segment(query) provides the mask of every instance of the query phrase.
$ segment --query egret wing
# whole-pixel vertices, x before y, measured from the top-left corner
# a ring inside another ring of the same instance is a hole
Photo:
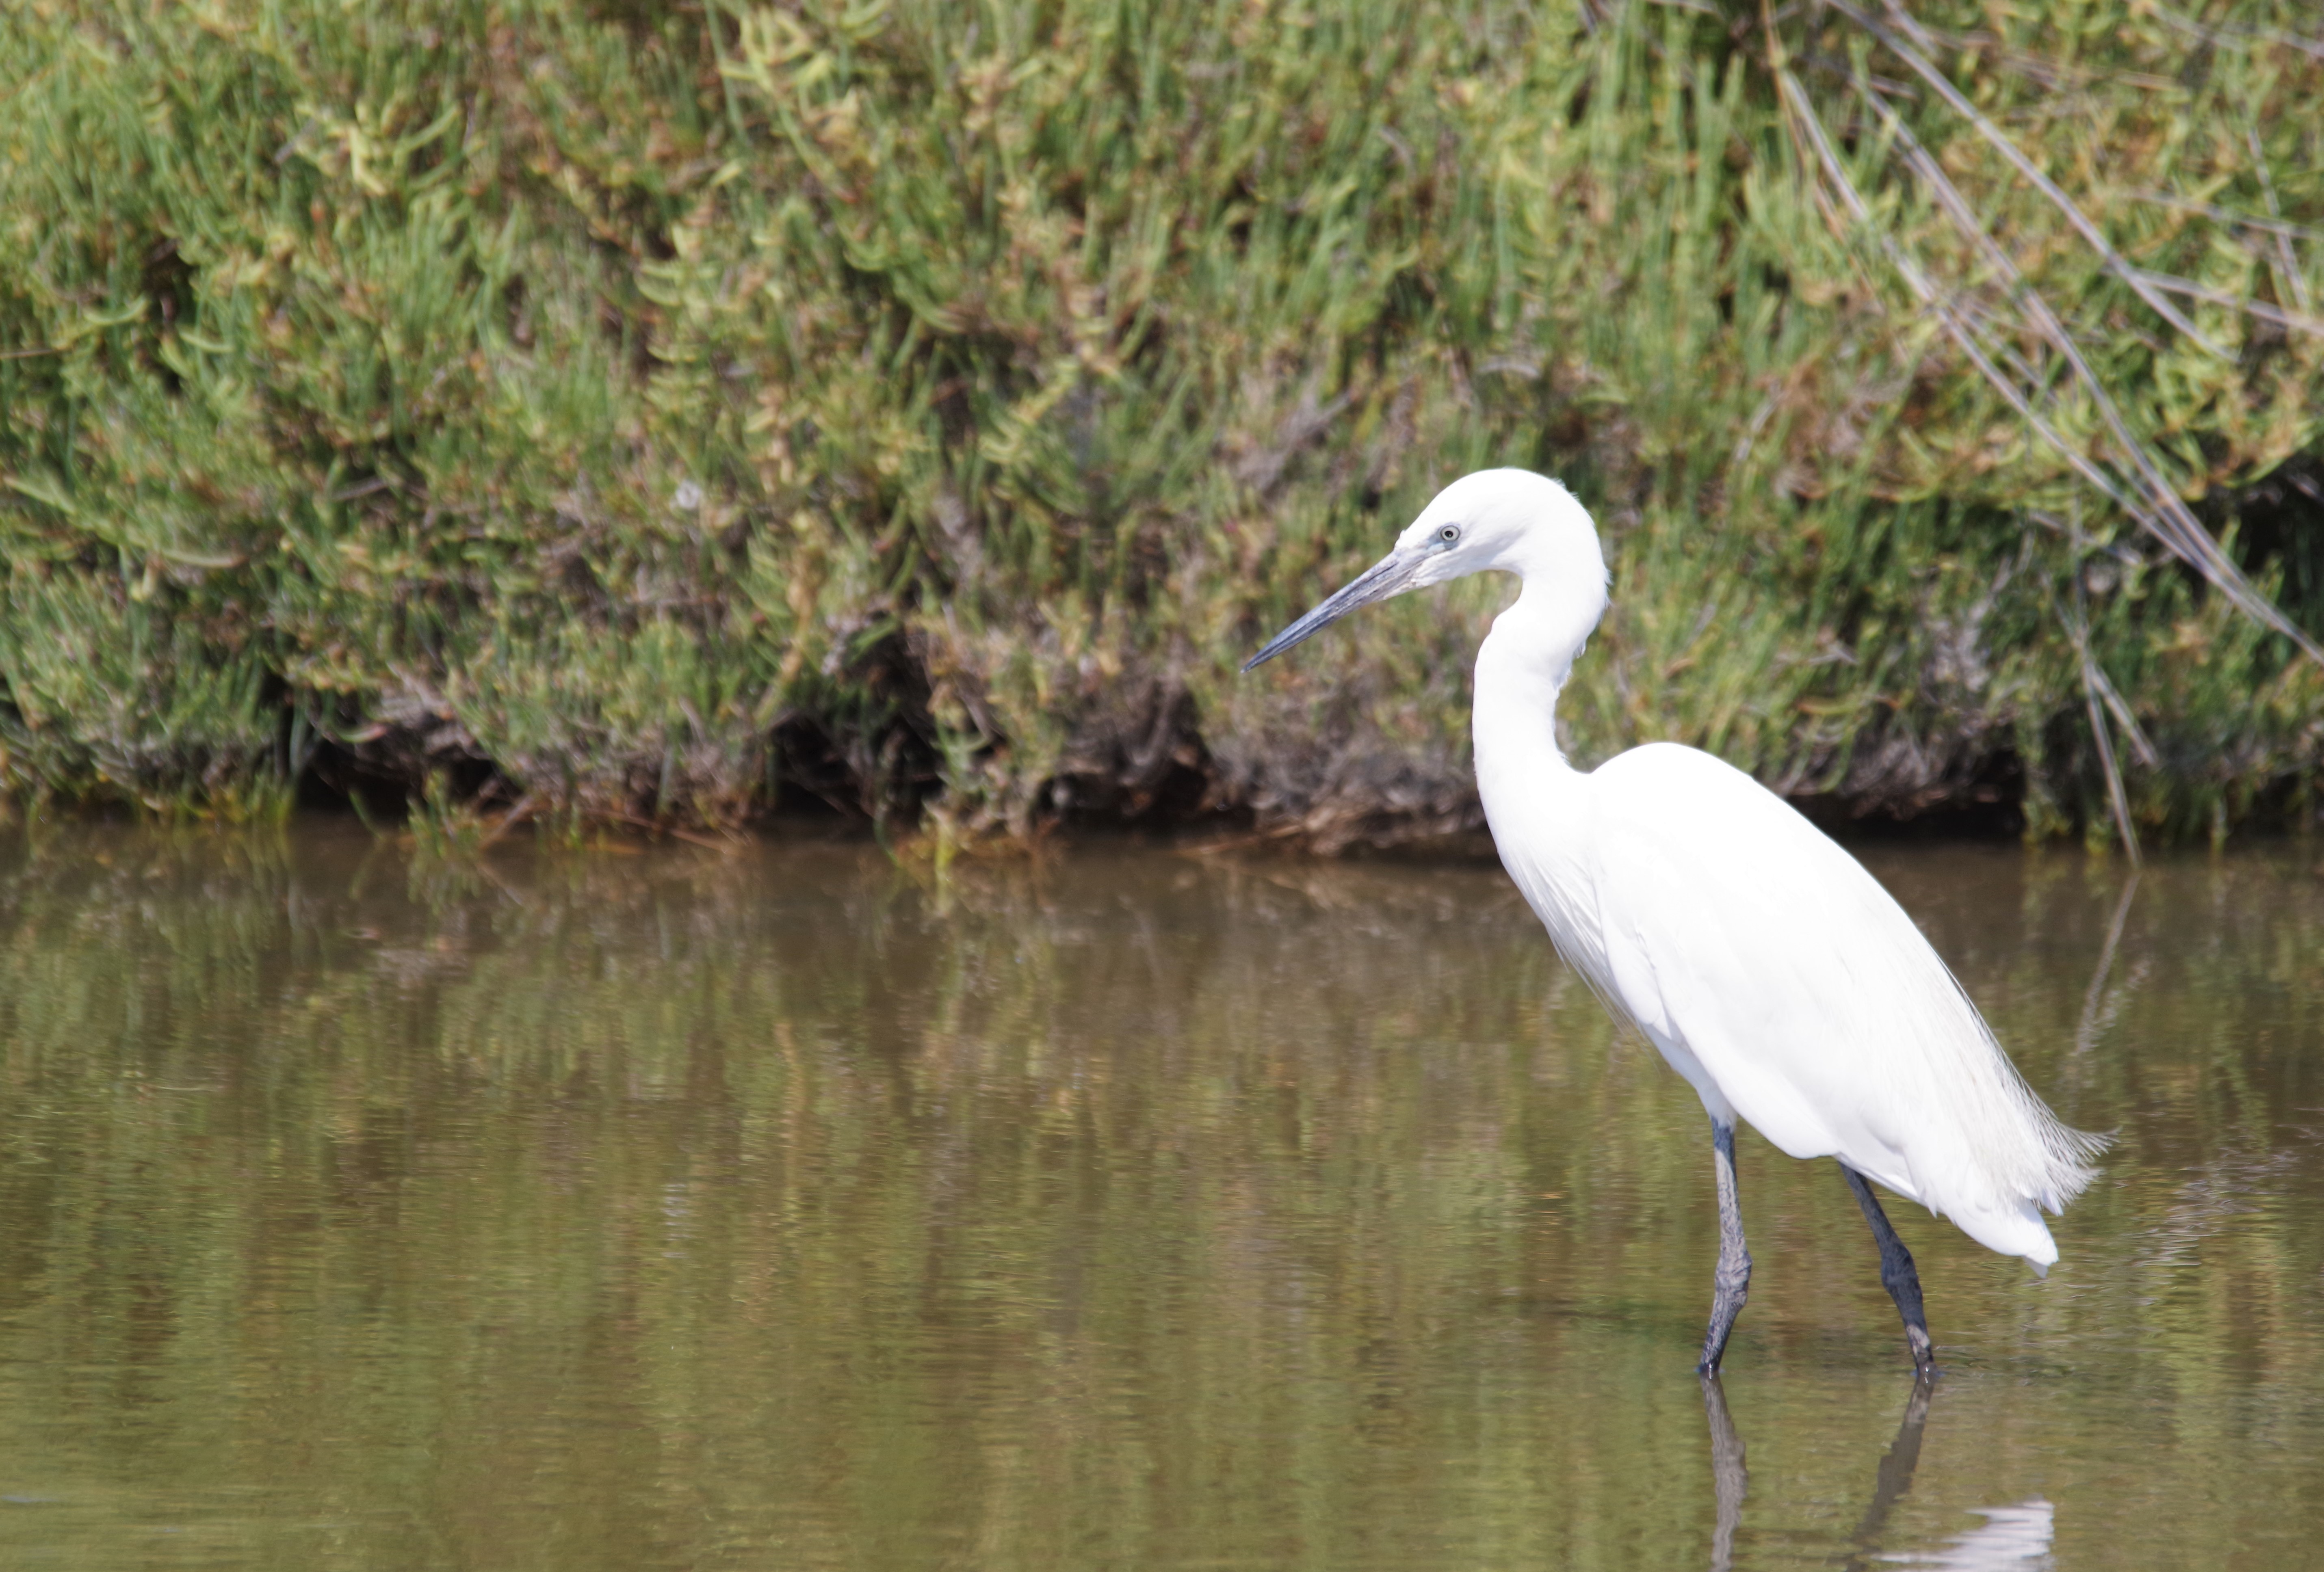
[[[1658,744],[1622,755],[1592,776],[1591,868],[1609,987],[1648,1036],[1698,1088],[1707,1080],[1737,1113],[1794,1157],[1834,1155],[1891,1189],[1949,1214],[1975,1236],[2012,1254],[2055,1255],[2032,1202],[2058,1206],[2086,1180],[2085,1151],[2024,1086],[1976,1011],[1908,915],[1852,857],[1751,777],[1698,750]]]

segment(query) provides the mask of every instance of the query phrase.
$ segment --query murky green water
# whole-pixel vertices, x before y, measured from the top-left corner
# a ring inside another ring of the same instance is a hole
[[[2119,868],[2002,850],[1873,854],[2062,1114],[2122,1135],[2102,1179],[2059,1229],[2065,1259],[2046,1283],[1904,1206],[1947,1374],[1922,1415],[1869,1240],[1836,1172],[1743,1142],[1744,1202],[1759,1267],[1724,1388],[1748,1487],[1691,1370],[1716,1239],[1705,1120],[1677,1078],[1610,1031],[1494,870],[1322,866],[1098,850],[918,884],[860,848],[555,856],[509,847],[483,880],[432,872],[330,825],[249,840],[77,829],[0,847],[0,1565],[79,1568],[1601,1567],[1869,1566],[2292,1567],[2324,1564],[2324,887],[2313,849],[2151,868],[2125,909]]]

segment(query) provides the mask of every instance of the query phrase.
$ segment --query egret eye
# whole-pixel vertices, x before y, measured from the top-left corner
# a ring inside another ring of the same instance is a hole
[[[1457,525],[1445,525],[1439,532],[1440,542],[1448,545],[1456,542],[1460,538],[1461,530]]]

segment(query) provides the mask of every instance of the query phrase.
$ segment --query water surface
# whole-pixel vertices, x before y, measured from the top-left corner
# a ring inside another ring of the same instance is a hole
[[[1102,848],[927,878],[853,846],[562,853],[504,845],[480,871],[426,862],[329,823],[248,838],[73,827],[0,842],[0,1565],[50,1567],[604,1568],[2308,1567],[2324,1544],[2324,884],[2311,847],[2151,866],[2127,903],[2121,865],[2002,849],[1868,852],[2063,1116],[2119,1135],[2100,1181],[2057,1228],[2064,1258],[2045,1283],[1900,1202],[1947,1374],[1920,1405],[1871,1243],[1832,1164],[1796,1164],[1747,1134],[1739,1162],[1757,1273],[1718,1405],[1691,1375],[1716,1244],[1706,1120],[1683,1084],[1605,1021],[1493,869],[1314,865]]]

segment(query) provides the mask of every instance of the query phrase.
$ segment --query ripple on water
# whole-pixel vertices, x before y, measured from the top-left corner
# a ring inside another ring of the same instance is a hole
[[[587,857],[503,843],[485,877],[443,878],[327,823],[245,841],[88,827],[0,850],[0,1561],[55,1566],[546,1567],[2301,1567],[2324,1531],[2324,889],[2306,858],[2249,854],[2152,865],[2129,899],[2109,864],[1984,848],[1882,850],[1871,855],[2061,1115],[2118,1136],[2101,1179],[2059,1227],[2065,1258],[2044,1283],[1902,1205],[1948,1374],[1917,1399],[1862,1223],[1831,1164],[1794,1164],[1747,1135],[1739,1158],[1758,1273],[1722,1387],[1707,1394],[1690,1374],[1715,1240],[1702,1112],[1652,1054],[1615,1036],[1493,869],[1247,861],[1110,848],[923,879],[854,846]]]

